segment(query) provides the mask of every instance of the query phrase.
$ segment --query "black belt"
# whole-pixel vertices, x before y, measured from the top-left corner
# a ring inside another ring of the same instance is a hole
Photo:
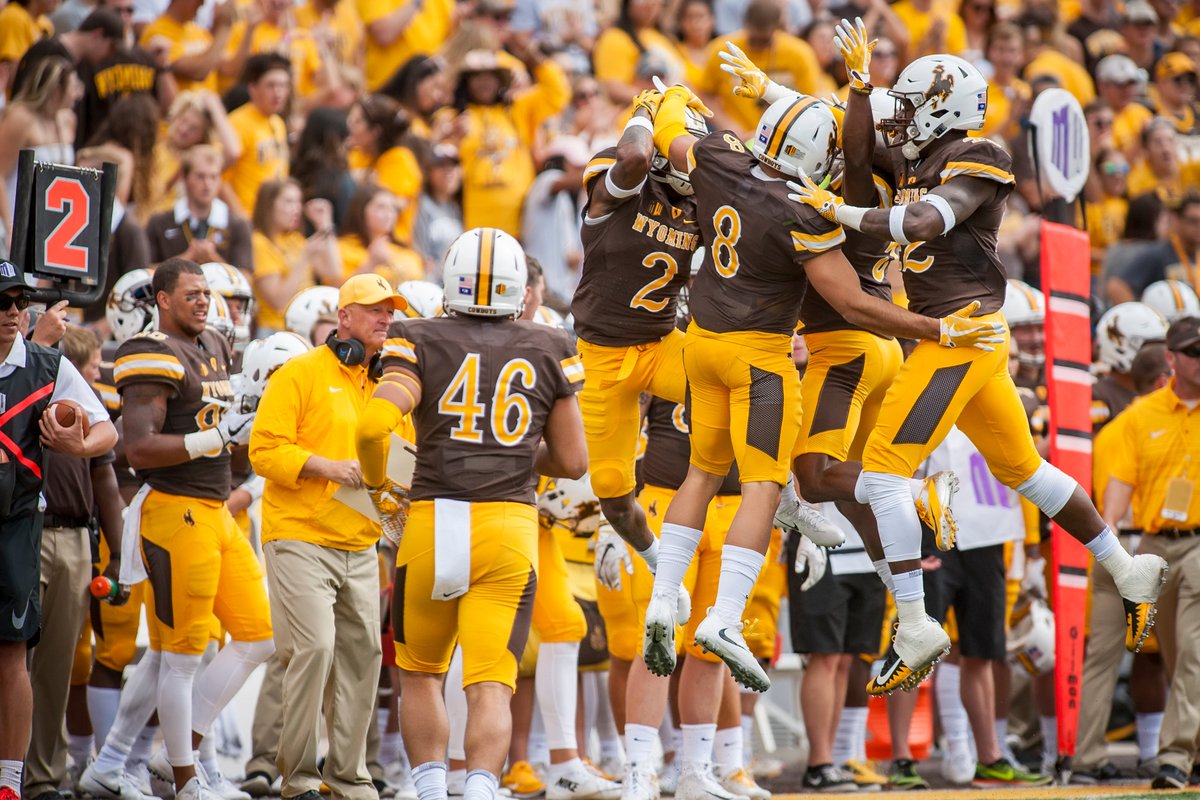
[[[43,520],[43,528],[59,529],[62,528],[85,528],[89,527],[90,521],[90,517],[72,517],[49,514],[45,514]]]
[[[1186,538],[1200,534],[1200,529],[1196,528],[1183,529],[1175,528],[1163,528],[1156,534],[1172,540]]]

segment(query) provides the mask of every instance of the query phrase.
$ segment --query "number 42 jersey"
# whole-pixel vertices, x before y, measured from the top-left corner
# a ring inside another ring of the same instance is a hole
[[[413,500],[452,499],[475,502],[507,501],[534,504],[537,478],[533,461],[552,407],[560,399],[572,395],[582,387],[584,368],[565,331],[526,321],[450,317],[398,321],[391,325],[382,353],[383,367],[397,366],[416,375],[421,385],[421,400],[413,412],[417,436],[417,452],[411,496]]]

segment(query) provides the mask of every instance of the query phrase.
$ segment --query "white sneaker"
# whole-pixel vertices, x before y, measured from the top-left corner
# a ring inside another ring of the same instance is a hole
[[[817,507],[810,503],[792,498],[782,498],[774,516],[776,526],[795,531],[807,537],[817,545],[828,547],[837,547],[844,543],[846,538],[845,533],[836,525],[824,516]]]
[[[748,800],[745,795],[737,794],[729,791],[716,780],[708,766],[692,763],[684,763],[682,767],[679,782],[675,796],[676,800]]]
[[[676,664],[675,636],[676,614],[676,603],[672,603],[662,594],[653,593],[647,607],[645,619],[643,657],[650,672],[660,677],[669,677],[674,671]]]
[[[208,789],[225,800],[252,800],[252,796],[227,779],[219,769],[214,773],[207,770],[197,761],[195,765],[197,774]]]
[[[940,769],[942,777],[951,784],[958,785],[968,785],[973,781],[976,769],[976,761],[968,748],[955,751],[946,753],[942,760]]]
[[[165,746],[159,748],[151,757],[147,764],[151,782],[152,794],[165,800],[173,800],[176,794],[174,783],[174,776],[173,769],[168,760]]]
[[[123,769],[110,772],[100,772],[93,763],[87,766],[78,781],[78,794],[102,800],[151,800],[150,795],[142,793]]]
[[[681,758],[677,755],[669,763],[665,764],[659,776],[658,782],[660,794],[674,796],[677,790],[681,769]]]
[[[751,775],[743,767],[719,777],[719,782],[724,789],[732,794],[745,796],[751,800],[769,800],[772,796],[771,792],[757,784]]]
[[[746,645],[741,632],[743,624],[727,625],[717,616],[715,609],[710,608],[707,615],[697,628],[695,635],[695,643],[706,650],[719,656],[730,669],[735,680],[744,687],[757,692],[766,692],[770,687],[771,683],[766,673]]]
[[[628,764],[621,786],[620,800],[658,800],[659,794],[658,780],[654,771],[647,765],[638,765]]]
[[[177,800],[221,800],[221,796],[205,786],[199,774],[190,779],[177,791],[176,796]]]
[[[917,687],[932,671],[933,666],[950,650],[951,642],[941,625],[927,615],[924,620],[905,626],[898,626],[892,644],[884,658],[881,670],[868,684],[867,693],[875,696],[889,694],[898,689],[909,691]]]
[[[960,485],[955,473],[946,469],[926,477],[919,497],[914,502],[920,520],[934,532],[936,546],[943,551],[948,551],[954,548],[957,534],[957,525],[952,512],[952,500]]]
[[[548,780],[546,786],[546,800],[619,800],[623,790],[620,784],[593,773],[584,766],[580,764],[553,780]]]
[[[126,774],[136,787],[143,795],[152,796],[154,795],[151,785],[151,777],[145,760],[126,764]]]
[[[1133,557],[1133,562],[1129,569],[1118,581],[1114,575],[1114,581],[1123,599],[1127,625],[1126,648],[1132,652],[1137,652],[1153,627],[1156,614],[1155,604],[1166,580],[1168,565],[1160,556],[1149,554],[1140,554]]]
[[[67,764],[64,782],[61,788],[69,789],[74,794],[78,794],[79,784],[79,780],[87,766],[93,762],[93,758],[89,756],[85,762],[79,763],[72,761]]]

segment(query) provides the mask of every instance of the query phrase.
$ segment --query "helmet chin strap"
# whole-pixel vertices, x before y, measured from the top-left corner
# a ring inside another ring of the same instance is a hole
[[[919,132],[914,124],[908,128],[909,139],[901,147],[902,156],[907,160],[911,161],[919,159],[922,151],[933,139],[928,139],[922,142],[916,142],[914,138]]]

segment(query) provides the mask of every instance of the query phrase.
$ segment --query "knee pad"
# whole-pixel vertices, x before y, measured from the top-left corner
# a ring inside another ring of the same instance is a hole
[[[913,501],[909,479],[893,474],[864,471],[861,475],[861,482],[869,498],[871,508],[876,518],[886,559],[890,563],[919,559],[921,542],[920,524]]]
[[[1038,507],[1043,513],[1052,518],[1058,514],[1070,499],[1079,484],[1072,478],[1050,463],[1043,460],[1041,464],[1031,477],[1016,487],[1017,492]]]

